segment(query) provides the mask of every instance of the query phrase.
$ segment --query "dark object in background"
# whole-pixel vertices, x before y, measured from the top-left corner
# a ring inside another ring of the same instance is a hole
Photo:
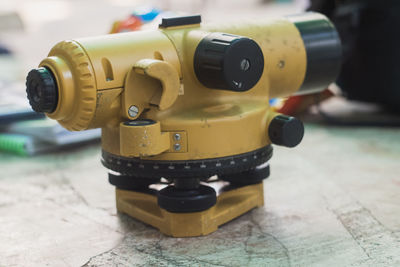
[[[4,54],[9,55],[7,54],[11,54],[10,50],[9,50],[5,47],[0,44],[0,55]]]
[[[384,1],[372,0],[311,0],[310,10],[323,13],[332,19],[337,28],[342,41],[343,51],[343,62],[341,72],[339,77],[337,83],[342,89],[348,99],[355,100],[378,103],[391,110],[400,113],[400,35],[398,31],[400,27],[400,1],[396,0],[388,0]]]

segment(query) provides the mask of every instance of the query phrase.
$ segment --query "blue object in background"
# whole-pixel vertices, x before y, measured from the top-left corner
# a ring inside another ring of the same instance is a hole
[[[271,106],[273,106],[277,104],[279,100],[277,98],[273,98],[269,100],[270,107]]]
[[[134,16],[139,17],[142,21],[144,23],[150,22],[151,21],[159,15],[161,11],[153,7],[149,6],[142,6],[144,7],[139,7],[134,10],[132,14]]]
[[[11,53],[7,48],[3,47],[0,46],[0,54],[11,54]]]
[[[35,112],[29,108],[26,108],[15,106],[4,107],[0,105],[0,128],[2,125],[6,125],[19,121],[31,120],[36,119],[45,118],[45,114],[43,113],[39,113]]]
[[[4,46],[0,44],[0,54],[7,55],[8,55],[12,54],[10,50]]]

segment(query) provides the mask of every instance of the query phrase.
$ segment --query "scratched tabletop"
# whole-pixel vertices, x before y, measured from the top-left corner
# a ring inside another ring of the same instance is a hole
[[[293,149],[276,147],[271,162],[271,177],[264,181],[265,193],[265,207],[255,209],[224,225],[216,232],[204,237],[188,238],[172,238],[159,233],[156,229],[116,212],[114,189],[107,181],[106,171],[100,164],[100,146],[96,144],[75,150],[32,158],[23,158],[0,153],[0,266],[216,266],[400,266],[400,130],[381,128],[346,128],[324,127],[314,124],[307,124],[305,137],[301,145]]]

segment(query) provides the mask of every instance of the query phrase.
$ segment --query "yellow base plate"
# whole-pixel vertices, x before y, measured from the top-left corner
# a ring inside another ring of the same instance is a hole
[[[175,237],[189,237],[205,235],[209,234],[217,230],[219,226],[239,216],[256,207],[263,206],[264,202],[263,191],[263,183],[254,185],[250,185],[223,192],[218,196],[216,205],[205,211],[189,213],[171,213],[159,207],[157,203],[157,196],[139,192],[116,189],[116,196],[117,210],[152,226],[159,229],[164,234]]]

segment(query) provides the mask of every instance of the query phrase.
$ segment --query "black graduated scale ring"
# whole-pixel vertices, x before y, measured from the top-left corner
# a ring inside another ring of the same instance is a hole
[[[272,146],[268,145],[260,149],[245,153],[226,157],[200,160],[176,161],[167,161],[145,160],[137,158],[131,158],[114,155],[103,150],[102,153],[102,164],[108,169],[119,173],[122,175],[145,178],[154,178],[158,177],[171,178],[195,178],[206,179],[214,175],[224,175],[246,171],[266,162],[272,157]]]

